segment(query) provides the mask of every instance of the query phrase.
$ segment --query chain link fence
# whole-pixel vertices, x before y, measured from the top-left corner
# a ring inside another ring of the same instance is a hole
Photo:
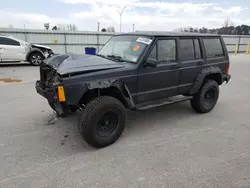
[[[96,51],[99,51],[101,48],[115,33],[99,32],[90,32],[74,31],[70,32],[70,31],[34,30],[14,29],[4,28],[0,28],[0,35],[6,35],[15,37],[31,43],[41,44],[42,45],[46,45],[52,48],[54,52],[59,54],[72,52],[75,53],[85,53],[85,48],[87,47],[96,48]],[[227,48],[230,53],[246,53],[248,46],[250,43],[250,35],[223,35],[224,40],[226,44]]]

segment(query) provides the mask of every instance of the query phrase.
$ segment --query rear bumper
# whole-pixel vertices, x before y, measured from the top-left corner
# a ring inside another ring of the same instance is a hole
[[[66,116],[68,112],[68,108],[66,104],[64,103],[60,103],[58,99],[57,89],[56,88],[46,87],[41,81],[37,81],[36,84],[36,90],[38,94],[39,94],[48,100],[48,102],[52,103],[54,107],[53,111],[54,109],[57,112],[59,116]]]
[[[223,83],[225,80],[227,84],[231,79],[231,75],[229,74],[225,75],[223,77]]]

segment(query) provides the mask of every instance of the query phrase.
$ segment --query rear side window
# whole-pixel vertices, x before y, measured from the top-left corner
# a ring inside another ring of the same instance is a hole
[[[182,61],[186,61],[190,60],[199,59],[201,58],[201,52],[200,43],[198,39],[180,39],[180,58]]]
[[[181,60],[186,61],[195,59],[194,45],[193,40],[194,39],[180,39],[180,56]]]
[[[224,56],[221,42],[219,38],[210,38],[208,39],[203,39],[206,52],[208,58],[218,57],[220,56]]]
[[[0,37],[0,45],[9,45],[16,46],[20,46],[20,43],[19,42],[12,39],[7,38],[3,37]]]

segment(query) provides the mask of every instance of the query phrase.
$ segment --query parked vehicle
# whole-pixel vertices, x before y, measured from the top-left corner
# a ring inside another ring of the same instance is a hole
[[[47,58],[52,56],[54,54],[50,47],[36,44],[31,44],[16,38],[7,36],[0,36],[0,62],[5,63],[12,62],[16,62],[27,61],[31,63],[29,64],[35,65],[37,66],[41,64],[43,60]]]
[[[38,93],[47,99],[51,108],[57,112],[59,116],[67,116],[70,112],[74,112],[78,109],[82,110],[79,122],[79,130],[87,142],[91,145],[98,148],[107,146],[115,142],[121,135],[124,129],[127,114],[125,109],[136,110],[143,110],[154,107],[190,100],[192,108],[200,113],[209,113],[215,106],[219,97],[219,86],[230,80],[229,69],[229,56],[224,41],[219,35],[155,33],[145,33],[132,33],[113,36],[100,51],[97,56],[85,55],[67,54],[55,56],[45,61],[45,64],[40,67],[40,79],[36,83],[36,89]]]

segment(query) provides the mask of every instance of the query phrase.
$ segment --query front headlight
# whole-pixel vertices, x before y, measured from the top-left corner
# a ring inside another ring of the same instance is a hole
[[[54,85],[60,85],[58,84],[62,83],[62,78],[57,74],[55,74],[52,78],[51,83]]]
[[[60,75],[58,74],[53,70],[54,71],[52,71],[47,74],[47,78],[45,82],[46,82],[47,85],[60,85],[58,84],[62,83],[62,79]]]

